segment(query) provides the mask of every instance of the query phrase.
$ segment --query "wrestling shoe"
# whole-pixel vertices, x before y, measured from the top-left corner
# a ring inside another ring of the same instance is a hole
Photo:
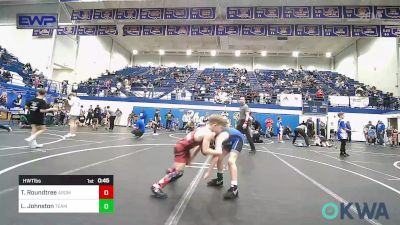
[[[151,186],[151,191],[153,192],[154,196],[154,197],[158,198],[163,199],[167,198],[168,196],[167,194],[163,192],[161,188],[157,187],[154,185]]]
[[[224,195],[224,199],[234,199],[238,197],[239,197],[238,189],[237,186],[235,187],[230,187],[226,193]]]
[[[214,179],[213,179],[208,182],[207,181],[207,186],[216,187],[223,187],[223,180],[219,180],[216,178]]]

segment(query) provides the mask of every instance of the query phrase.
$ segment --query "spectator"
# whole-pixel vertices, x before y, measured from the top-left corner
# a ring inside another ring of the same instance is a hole
[[[115,113],[116,115],[115,125],[119,126],[120,124],[122,113],[122,112],[118,107]]]
[[[171,124],[174,117],[174,115],[173,115],[171,110],[169,110],[166,114],[165,116],[166,120],[166,128],[167,130],[171,130],[172,129]]]
[[[383,145],[385,145],[384,140],[385,126],[381,120],[379,120],[377,125],[376,128],[378,143],[378,144]]]
[[[347,121],[346,123],[346,127],[347,129],[346,130],[348,138],[347,139],[350,144],[351,140],[351,136],[352,132],[350,121]]]
[[[111,110],[110,106],[107,106],[107,107],[106,111],[109,118],[109,131],[113,131],[115,124],[116,115],[116,111],[112,110]]]

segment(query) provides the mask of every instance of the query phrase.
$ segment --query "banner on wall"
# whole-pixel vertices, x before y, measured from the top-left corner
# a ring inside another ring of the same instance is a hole
[[[141,34],[142,26],[140,25],[125,25],[123,28],[123,36],[140,36]]]
[[[400,25],[382,25],[381,28],[381,36],[384,37],[400,37]]]
[[[226,18],[229,19],[253,19],[253,7],[228,7],[227,9]]]
[[[189,8],[166,8],[164,11],[164,19],[168,20],[171,19],[189,19]]]
[[[317,18],[328,19],[332,18],[333,19],[338,19],[342,18],[343,7],[341,6],[314,6],[313,9],[313,18]]]
[[[350,105],[351,107],[364,108],[368,107],[369,103],[369,99],[368,97],[364,97],[350,96]]]
[[[194,8],[190,8],[190,19],[215,19],[216,15],[216,7],[196,7]]]
[[[295,35],[298,36],[322,36],[322,25],[295,25]]]
[[[400,19],[400,6],[375,6],[374,8],[375,18],[380,19]]]
[[[267,26],[266,25],[258,24],[254,24],[250,25],[242,25],[242,30],[241,34],[245,36],[266,36],[267,32]]]
[[[344,6],[343,9],[344,13],[343,17],[345,18],[354,19],[372,19],[373,11],[373,7],[371,6]]]
[[[221,36],[236,35],[240,35],[240,31],[241,25],[216,25],[216,35]]]
[[[267,34],[270,36],[293,36],[294,34],[294,25],[286,24],[271,24],[269,25],[268,26],[268,30]]]
[[[113,9],[94,9],[93,16],[93,20],[114,20],[115,14],[115,10]]]
[[[310,18],[311,18],[312,14],[311,11],[312,7],[310,6],[284,6],[283,9],[283,18],[291,19]]]
[[[279,105],[281,106],[298,107],[302,107],[302,95],[300,94],[280,94],[279,97]]]
[[[71,20],[84,21],[92,20],[93,16],[93,9],[82,9],[78,10],[73,10],[71,16]]]
[[[115,19],[120,20],[137,20],[138,18],[139,13],[139,9],[135,8],[121,8],[116,10],[116,14]]]
[[[329,101],[331,106],[348,107],[350,105],[349,98],[348,96],[328,96]]]
[[[186,36],[190,35],[190,25],[167,25],[167,30],[166,34],[171,36],[178,35]]]
[[[158,20],[163,19],[164,9],[165,8],[141,8],[140,11],[140,19],[145,20]]]
[[[33,29],[32,36],[36,37],[45,38],[51,38],[53,35],[53,29],[44,28],[40,28],[38,29]]]
[[[380,35],[380,25],[363,25],[359,26],[353,25],[352,28],[352,37],[379,37]]]
[[[99,25],[98,28],[97,35],[102,36],[114,35],[118,35],[118,30],[116,25]]]
[[[282,17],[282,7],[278,6],[270,6],[268,7],[255,7],[255,9],[254,18],[259,19],[278,19]]]
[[[351,26],[349,25],[324,25],[323,28],[323,36],[330,37],[350,37],[351,35]]]
[[[143,25],[142,31],[142,35],[147,36],[161,36],[165,35],[165,25]]]
[[[77,34],[83,36],[96,36],[97,34],[97,30],[98,26],[96,25],[79,25],[77,29]]]
[[[215,25],[192,25],[191,28],[191,35],[194,36],[214,36],[215,34]]]

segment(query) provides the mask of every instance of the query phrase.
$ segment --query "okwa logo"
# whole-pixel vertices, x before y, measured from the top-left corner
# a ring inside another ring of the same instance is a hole
[[[341,220],[348,219],[352,220],[356,218],[357,220],[357,216],[354,216],[349,212],[353,209],[357,214],[359,219],[367,219],[365,218],[377,220],[383,218],[389,220],[389,214],[385,205],[385,203],[379,202],[380,203],[375,202],[371,204],[365,203],[367,202],[361,203],[356,203],[358,202],[352,203],[353,202],[345,203],[340,203],[339,205],[332,202],[328,202],[323,206],[321,211],[323,218],[329,220],[333,220],[339,217]]]

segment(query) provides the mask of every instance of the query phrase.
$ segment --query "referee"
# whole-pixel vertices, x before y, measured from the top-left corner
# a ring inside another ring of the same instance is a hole
[[[236,129],[242,132],[242,133],[246,135],[247,141],[249,142],[251,149],[250,153],[255,153],[256,151],[252,138],[250,134],[250,128],[251,124],[250,117],[250,109],[246,103],[245,98],[243,97],[241,97],[239,103],[240,101],[240,108],[239,119],[238,124]]]

